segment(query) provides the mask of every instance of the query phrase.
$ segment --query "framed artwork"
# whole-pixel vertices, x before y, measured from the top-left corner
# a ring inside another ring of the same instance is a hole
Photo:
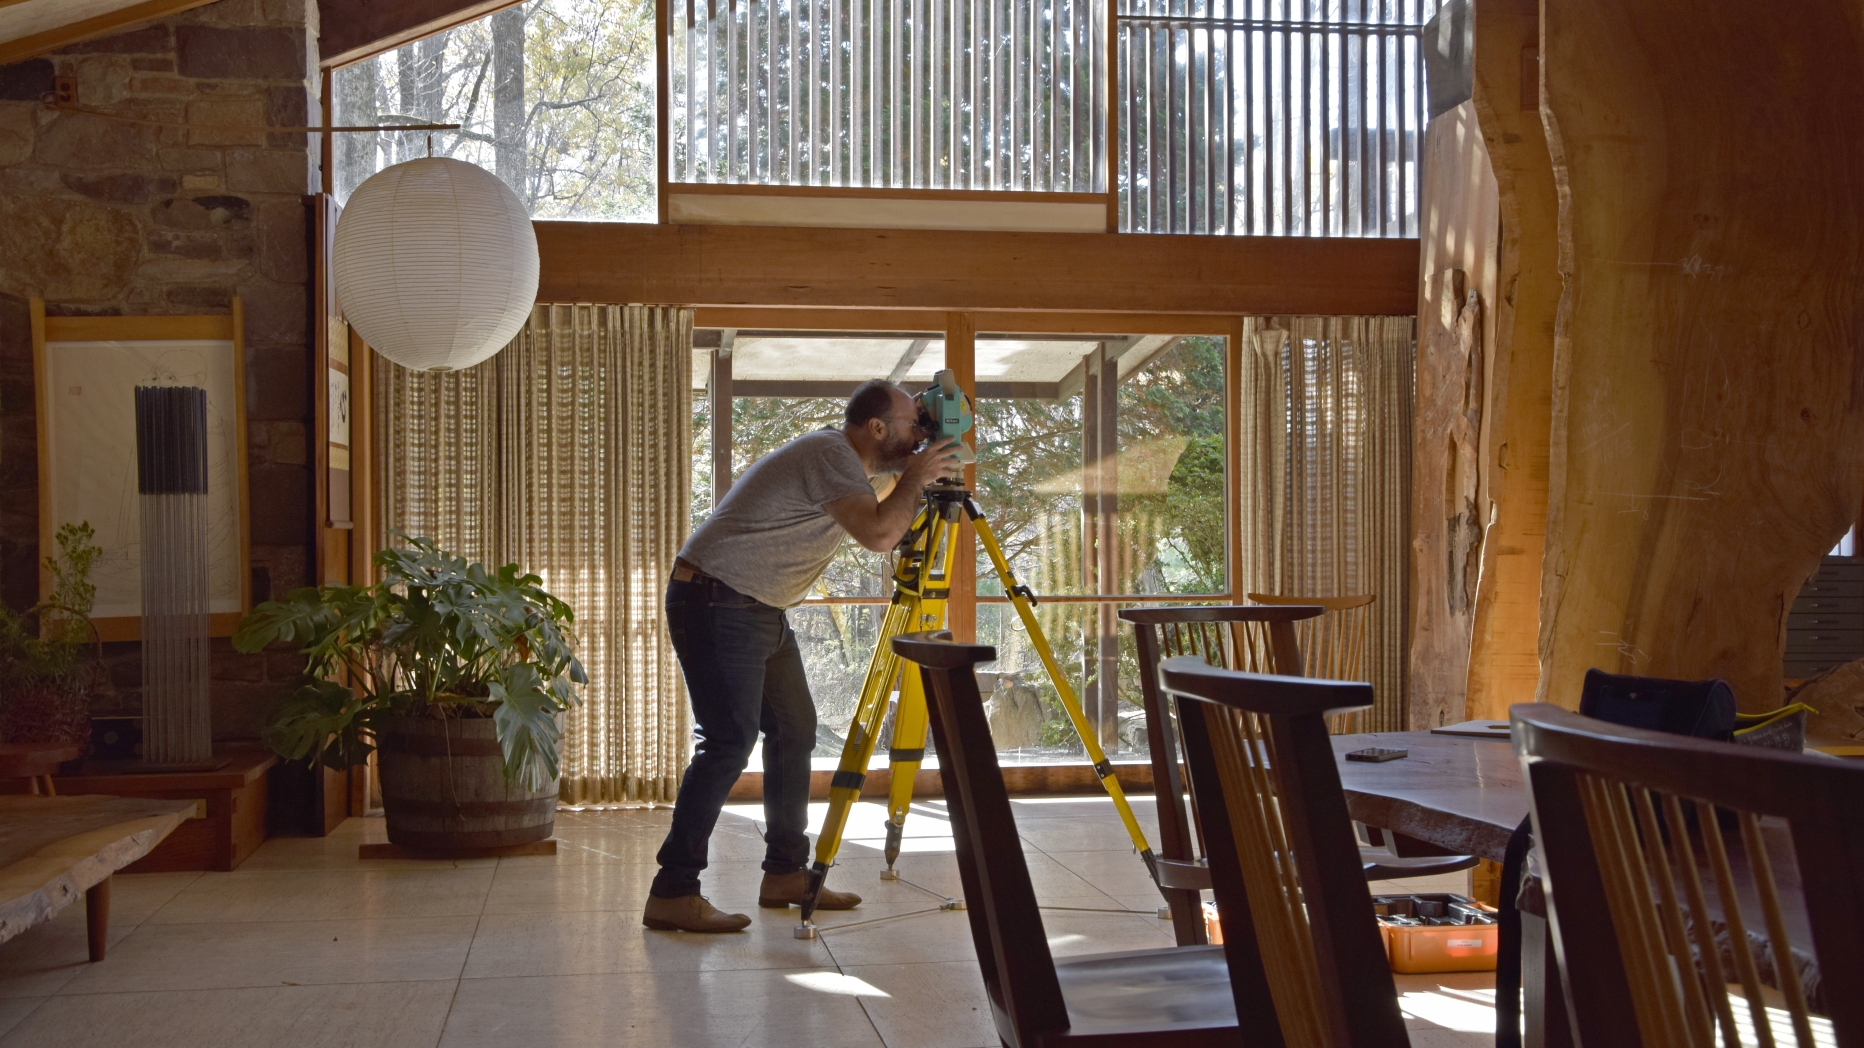
[[[134,387],[141,385],[195,385],[206,390],[208,421],[208,578],[212,636],[229,636],[249,604],[250,553],[241,303],[235,298],[230,315],[138,317],[47,317],[41,300],[31,302],[37,410],[41,555],[51,554],[59,526],[88,520],[103,551],[92,575],[97,591],[92,617],[104,641],[141,639],[140,505],[138,483]],[[42,569],[41,594],[49,595],[52,579]]]

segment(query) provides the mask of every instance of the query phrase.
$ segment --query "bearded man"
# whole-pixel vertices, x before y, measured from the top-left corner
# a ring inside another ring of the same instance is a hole
[[[802,903],[810,842],[806,833],[812,752],[816,744],[816,712],[786,609],[798,605],[831,561],[846,535],[873,552],[891,551],[911,527],[925,486],[958,470],[956,440],[942,439],[914,453],[927,434],[918,426],[916,403],[896,385],[875,379],[860,386],[848,401],[841,430],[824,429],[790,441],[752,465],[684,544],[664,598],[668,624],[690,697],[697,739],[694,757],[683,778],[642,921],[649,929],[721,932],[742,930],[751,918],[719,911],[699,891],[710,838],[725,800],[762,732],[767,849],[758,901],[762,908]],[[855,894],[823,890],[817,905],[823,909],[849,909],[861,902]],[[891,474],[899,477],[883,499],[871,480]]]

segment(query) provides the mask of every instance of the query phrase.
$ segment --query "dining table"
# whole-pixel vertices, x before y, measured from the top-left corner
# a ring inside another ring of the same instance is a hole
[[[1495,738],[1421,731],[1345,734],[1331,737],[1350,816],[1354,821],[1392,833],[1397,854],[1462,854],[1503,862],[1510,838],[1530,812],[1530,795],[1504,721]],[[1572,1044],[1551,931],[1545,917],[1525,909],[1521,913],[1522,1040],[1524,1048],[1553,1048]],[[1762,836],[1776,876],[1787,938],[1814,983],[1818,971],[1792,844],[1785,826],[1762,820]],[[1747,911],[1754,890],[1742,855],[1730,854],[1735,889]],[[1346,759],[1346,754],[1366,749],[1404,750],[1404,757],[1376,762]],[[1709,908],[1719,917],[1719,905],[1712,895]]]

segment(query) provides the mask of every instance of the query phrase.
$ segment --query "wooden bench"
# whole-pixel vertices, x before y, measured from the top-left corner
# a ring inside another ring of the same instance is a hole
[[[107,943],[110,879],[116,871],[143,857],[194,812],[192,802],[104,796],[0,796],[0,943],[48,919],[83,894],[86,902],[90,961],[102,961]]]

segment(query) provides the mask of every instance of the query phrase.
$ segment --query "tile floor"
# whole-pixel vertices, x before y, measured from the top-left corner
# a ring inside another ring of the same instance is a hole
[[[121,875],[115,882],[110,954],[96,966],[86,963],[82,905],[0,946],[0,1048],[16,1046],[421,1046],[774,1046],[966,1048],[996,1045],[964,915],[932,909],[960,888],[940,803],[928,802],[910,819],[900,882],[879,881],[882,808],[867,803],[856,809],[831,883],[866,896],[858,911],[820,915],[818,940],[794,939],[795,916],[754,907],[762,848],[755,806],[729,808],[715,835],[707,891],[715,903],[756,917],[748,932],[720,937],[648,932],[638,922],[669,811],[562,813],[558,856],[456,862],[358,861],[357,844],[386,839],[380,819],[351,819],[329,838],[271,840],[236,873]],[[1027,857],[1056,955],[1171,945],[1169,926],[1152,915],[1159,901],[1105,798],[1022,799],[1015,803]],[[1441,1048],[1490,1045],[1492,980],[1487,975],[1398,977],[1414,1046]],[[1148,804],[1140,803],[1141,822],[1156,834]]]

